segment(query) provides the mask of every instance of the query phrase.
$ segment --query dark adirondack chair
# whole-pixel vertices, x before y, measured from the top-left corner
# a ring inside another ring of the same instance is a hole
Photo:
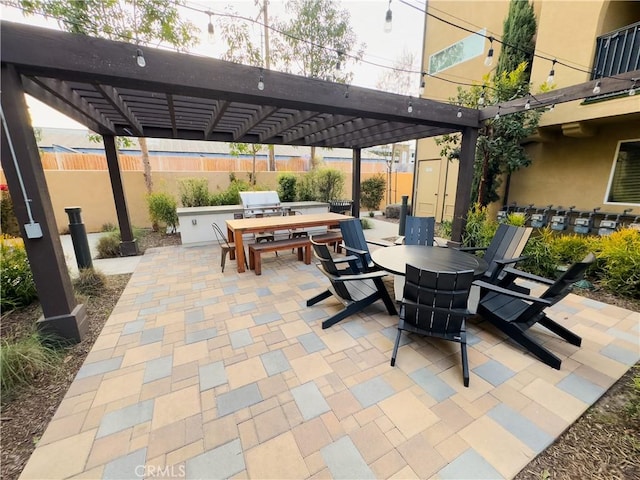
[[[322,328],[325,329],[372,304],[379,299],[383,301],[390,315],[396,315],[397,311],[393,301],[389,295],[382,279],[387,273],[382,271],[363,273],[358,270],[353,270],[348,264],[356,258],[351,256],[333,258],[326,244],[314,242],[311,236],[311,240],[315,255],[319,262],[317,266],[327,277],[331,284],[327,290],[307,301],[307,306],[311,306],[334,295],[344,305],[344,309],[322,322]],[[339,268],[340,263],[343,267]]]
[[[433,246],[434,244],[435,228],[435,217],[426,217],[406,216],[404,243],[406,245],[420,245]]]
[[[374,271],[379,269],[373,263],[370,254],[368,244],[372,244],[382,246],[390,246],[394,244],[375,241],[365,239],[363,228],[359,219],[354,218],[346,220],[340,222],[340,227],[343,239],[343,246],[350,254],[355,255],[355,259],[351,263],[352,269],[358,269],[362,272]]]
[[[525,258],[520,256],[524,249],[533,229],[530,227],[517,227],[512,225],[500,224],[489,246],[487,247],[463,247],[457,248],[461,251],[470,252],[484,251],[484,259],[489,266],[487,270],[484,274],[483,279],[491,283],[497,283],[503,269],[506,265],[513,264]]]
[[[406,276],[397,335],[391,360],[391,366],[395,365],[396,358],[401,337],[402,331],[406,331],[439,338],[460,343],[462,361],[463,381],[466,388],[469,384],[469,373],[466,346],[466,318],[471,314],[467,309],[467,303],[474,276],[473,270],[457,272],[439,272],[420,269],[407,264],[406,269]]]
[[[580,262],[574,264],[555,281],[532,275],[510,267],[504,269],[505,277],[498,283],[506,285],[510,285],[517,276],[549,285],[546,291],[539,297],[535,297],[482,281],[477,281],[473,284],[480,286],[482,295],[476,312],[483,318],[489,321],[515,341],[548,365],[556,369],[560,369],[562,361],[532,336],[527,334],[527,330],[535,324],[539,324],[576,346],[581,346],[581,338],[548,317],[543,310],[557,303],[569,293],[573,284],[583,279],[586,270],[595,260],[595,255],[589,254]]]
[[[217,241],[221,248],[221,264],[222,272],[224,272],[227,254],[230,252],[235,252],[236,247],[235,243],[229,242],[218,225],[216,223],[212,223],[212,227]],[[246,263],[246,255],[245,257],[245,266],[249,267]]]

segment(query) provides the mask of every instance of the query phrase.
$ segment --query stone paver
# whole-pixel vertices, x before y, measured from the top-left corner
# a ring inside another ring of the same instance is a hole
[[[268,257],[269,266],[260,277],[248,272],[238,275],[231,260],[224,274],[219,270],[220,250],[216,244],[194,248],[178,247],[154,249],[146,253],[23,472],[22,478],[229,478],[511,478],[573,422],[640,358],[640,314],[570,295],[553,309],[554,318],[583,335],[583,347],[574,347],[536,326],[530,333],[543,336],[549,348],[564,359],[561,371],[549,368],[492,329],[472,321],[468,323],[470,388],[462,386],[459,347],[404,334],[395,368],[388,365],[398,322],[381,308],[368,308],[323,331],[320,322],[343,306],[331,299],[306,308],[306,300],[326,289],[329,283],[313,265],[305,265],[287,252]]]

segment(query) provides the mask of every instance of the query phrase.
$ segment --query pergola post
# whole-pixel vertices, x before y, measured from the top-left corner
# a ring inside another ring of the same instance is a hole
[[[478,128],[465,127],[462,132],[462,139],[460,151],[458,179],[457,184],[456,197],[454,209],[451,240],[458,243],[462,242],[462,233],[465,227],[467,213],[470,207],[470,200],[474,169],[475,153],[478,136]]]
[[[58,232],[52,205],[35,137],[27,113],[27,108],[20,76],[11,65],[3,65],[1,71],[2,138],[1,143],[2,165],[12,197],[14,211],[21,228],[22,237],[44,316],[36,322],[38,329],[77,342],[81,341],[87,331],[88,323],[85,305],[77,304],[74,294]]]
[[[137,243],[134,238],[129,216],[128,209],[124,192],[115,141],[115,137],[111,135],[103,135],[103,138],[109,174],[112,188],[118,221],[121,238],[120,249],[121,256],[134,256],[139,254]]]
[[[360,214],[361,184],[361,148],[354,148],[353,151],[352,184],[352,195],[353,199],[352,214],[355,218],[359,218]]]

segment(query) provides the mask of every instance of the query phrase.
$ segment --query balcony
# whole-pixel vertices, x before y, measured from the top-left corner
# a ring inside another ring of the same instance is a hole
[[[591,79],[603,78],[640,69],[640,22],[638,22],[608,33],[597,38],[596,51],[594,62],[593,71]]]

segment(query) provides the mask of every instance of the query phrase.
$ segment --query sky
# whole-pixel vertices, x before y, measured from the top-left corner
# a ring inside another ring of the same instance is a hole
[[[424,15],[417,10],[397,1],[390,4],[393,14],[393,27],[390,33],[383,32],[385,15],[389,5],[388,0],[338,0],[339,5],[350,12],[352,27],[357,36],[358,42],[367,44],[364,57],[367,61],[390,66],[398,59],[404,50],[412,52],[418,63],[421,56],[424,22]],[[85,127],[30,97],[26,97],[34,127],[71,128],[85,129]],[[200,45],[192,49],[192,53],[216,57],[220,54],[221,41],[217,36],[213,45],[208,40],[207,31],[208,15],[181,8],[181,15],[194,23],[202,32]],[[187,0],[187,4],[199,10],[209,10],[215,13],[224,11],[226,5],[231,4],[238,13],[244,16],[256,18],[258,9],[253,0],[217,1],[195,0]],[[353,85],[372,88],[386,69],[366,64],[361,64],[353,67],[354,76]],[[4,20],[58,28],[56,22],[37,16],[24,17],[20,11],[3,5],[0,11],[0,16]],[[286,14],[283,0],[269,0],[269,16],[283,18]],[[413,4],[424,10],[423,0],[409,0]],[[254,28],[257,37],[256,44],[260,41],[261,26],[257,25]],[[419,71],[419,63],[414,66]]]

